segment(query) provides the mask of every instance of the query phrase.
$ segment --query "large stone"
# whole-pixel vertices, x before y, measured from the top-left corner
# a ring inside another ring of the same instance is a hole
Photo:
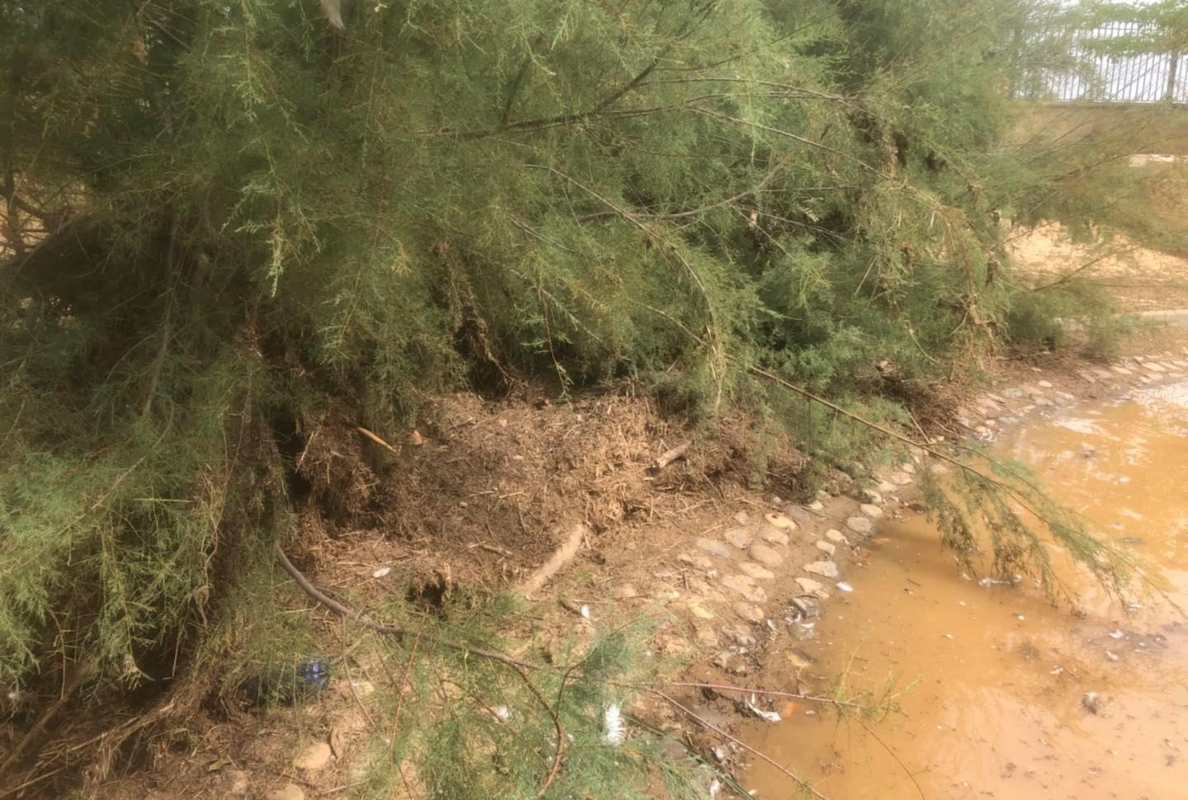
[[[737,615],[748,622],[759,623],[764,620],[764,614],[761,608],[752,604],[741,602],[737,602],[732,607]]]
[[[300,769],[315,771],[323,769],[328,765],[332,755],[331,746],[325,742],[317,742],[307,746],[294,758],[293,765]]]
[[[783,514],[772,512],[765,515],[765,519],[768,524],[776,528],[791,530],[795,530],[797,526],[795,522]]]
[[[883,517],[884,513],[882,509],[878,506],[870,503],[865,503],[860,506],[861,512],[869,517],[876,519]]]
[[[721,541],[699,537],[696,541],[696,545],[702,550],[720,558],[727,559],[732,559],[734,556],[734,550],[728,545]]]
[[[814,544],[818,549],[832,556],[836,551],[836,545],[830,542],[823,540],[819,540]]]
[[[759,564],[747,561],[739,564],[739,569],[748,576],[757,580],[773,580],[775,577],[774,573]]]
[[[289,783],[278,789],[268,792],[266,796],[266,800],[304,800],[305,794],[303,790],[295,784]]]
[[[797,577],[795,581],[802,593],[820,600],[825,600],[829,598],[829,594],[824,585],[814,579],[802,577]]]
[[[748,552],[752,559],[767,567],[778,567],[783,563],[784,557],[772,547],[761,543],[757,543],[752,544]]]
[[[848,545],[849,541],[841,531],[834,529],[830,529],[825,532],[825,538],[836,544],[844,544]]]
[[[789,544],[790,540],[789,536],[781,529],[768,525],[763,527],[760,533],[761,538],[768,543],[785,546]]]
[[[873,525],[870,519],[863,517],[849,517],[846,522],[847,527],[854,532],[865,535],[870,533],[873,529]]]
[[[836,563],[830,560],[824,561],[812,562],[803,566],[804,571],[827,578],[833,579],[838,577],[840,573]]]
[[[724,577],[721,582],[725,586],[753,603],[762,603],[766,601],[767,597],[764,590],[755,585],[754,580],[749,575],[739,574],[733,574]]]
[[[734,546],[740,549],[745,549],[750,546],[754,538],[753,534],[747,528],[734,528],[727,531],[723,536],[724,539]]]

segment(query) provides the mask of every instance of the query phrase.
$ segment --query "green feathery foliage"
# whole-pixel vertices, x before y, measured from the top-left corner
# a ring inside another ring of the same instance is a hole
[[[533,0],[404,0],[347,4],[342,32],[327,23],[313,0],[147,0],[51,0],[0,5],[0,84],[7,257],[0,270],[0,684],[35,676],[53,642],[72,655],[93,654],[105,676],[135,682],[156,654],[193,644],[230,571],[274,534],[290,502],[284,477],[299,452],[304,422],[335,406],[373,430],[388,430],[413,414],[426,393],[464,383],[494,391],[523,376],[554,374],[566,390],[624,377],[642,378],[709,414],[733,405],[780,408],[745,370],[755,364],[828,395],[880,407],[885,389],[871,365],[890,363],[900,384],[929,380],[972,351],[995,346],[1012,298],[997,211],[1028,223],[1046,214],[1062,176],[1082,176],[1093,155],[1077,148],[1039,155],[1000,144],[1012,121],[1006,94],[1040,7],[1022,0],[791,0],[702,0],[618,4]],[[820,419],[804,429],[829,449]]]

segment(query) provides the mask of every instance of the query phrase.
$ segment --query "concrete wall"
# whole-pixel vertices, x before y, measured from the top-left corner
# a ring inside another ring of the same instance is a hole
[[[1018,103],[1018,118],[1012,138],[1016,142],[1031,140],[1051,142],[1069,142],[1092,138],[1103,140],[1126,147],[1133,153],[1151,153],[1188,155],[1188,107],[1160,105]]]

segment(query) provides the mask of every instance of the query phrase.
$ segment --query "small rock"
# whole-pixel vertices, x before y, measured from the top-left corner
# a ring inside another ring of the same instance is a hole
[[[820,608],[816,598],[804,596],[791,599],[791,604],[800,612],[802,616],[808,619],[816,618],[820,613]],[[829,595],[822,588],[821,590],[824,594]]]
[[[830,579],[838,577],[840,573],[836,563],[830,560],[814,562],[804,565],[803,570],[812,574],[819,575]]]
[[[915,472],[915,465],[909,462],[905,462],[900,465],[900,471],[912,476]]]
[[[723,537],[731,544],[740,549],[745,549],[750,546],[754,538],[752,533],[748,530],[744,528],[734,528],[727,531]]]
[[[638,598],[639,594],[638,590],[632,584],[628,583],[615,588],[614,597],[621,600],[624,599]]]
[[[832,556],[836,551],[836,545],[830,542],[823,540],[819,540],[814,544],[818,549]]]
[[[330,761],[332,753],[330,745],[325,742],[317,742],[306,747],[292,760],[295,768],[314,771],[324,769]]]
[[[267,800],[304,800],[305,796],[304,791],[297,785],[289,783],[279,789],[271,791],[266,795]]]
[[[838,544],[849,544],[848,540],[841,531],[834,529],[830,529],[825,532],[825,537],[832,542]]]
[[[390,566],[384,566],[377,569],[373,571],[372,576],[377,579],[385,577],[391,573],[392,569]]]
[[[878,506],[870,503],[865,503],[860,506],[860,511],[867,516],[875,519],[883,517],[884,513],[882,509]]]
[[[679,555],[677,560],[703,570],[708,570],[713,568],[713,562],[707,557],[698,553],[684,553]]]
[[[789,662],[795,669],[802,670],[811,667],[813,663],[811,659],[801,653],[791,650],[786,653],[786,657]]]
[[[697,618],[705,620],[712,620],[716,618],[716,615],[712,611],[697,603],[690,603],[688,606],[690,612]]]
[[[1103,698],[1096,692],[1091,691],[1085,694],[1082,698],[1082,706],[1088,711],[1093,714],[1099,714],[1104,703]]]
[[[828,600],[829,594],[824,585],[810,578],[798,577],[795,581],[803,593],[819,600]]]
[[[1048,381],[1044,380],[1037,381],[1038,386],[1045,389],[1049,389],[1053,388],[1053,384]]]
[[[824,508],[824,504],[820,501],[813,501],[806,507],[814,511],[822,511]]]
[[[897,488],[894,484],[886,481],[881,481],[878,486],[878,491],[886,495],[895,492]]]
[[[739,569],[748,576],[757,580],[773,580],[775,577],[774,573],[759,564],[752,562],[744,562],[739,564]]]
[[[757,642],[749,627],[739,624],[723,626],[722,633],[741,647],[748,648],[756,646]]]
[[[361,699],[368,697],[374,694],[376,690],[374,684],[370,681],[359,679],[361,680],[351,680],[349,685],[353,695]]]
[[[752,559],[767,567],[778,567],[783,563],[784,557],[770,546],[760,543],[753,543],[748,551]]]
[[[736,614],[743,619],[753,623],[763,622],[764,614],[760,607],[747,603],[737,602],[732,607]]]
[[[699,537],[696,541],[696,545],[701,549],[715,556],[725,559],[730,559],[734,557],[734,552],[729,545],[723,542]]]
[[[748,524],[749,520],[749,516],[746,511],[738,511],[734,516],[735,521],[740,525],[744,525]]]
[[[868,503],[875,504],[882,504],[884,501],[882,494],[880,492],[870,489],[864,489],[861,494],[861,499]]]
[[[854,590],[853,586],[847,582],[839,582],[835,585],[839,590],[845,593],[852,593]]]
[[[789,544],[790,540],[789,536],[781,529],[768,525],[763,528],[760,535],[768,543],[785,546]]]
[[[865,535],[870,533],[873,529],[873,525],[870,519],[863,517],[849,517],[846,522],[847,527],[854,532]]]
[[[237,796],[247,795],[250,787],[248,772],[241,770],[230,770],[228,774],[230,785],[228,791],[230,795]]]
[[[950,472],[949,467],[941,463],[934,463],[929,466],[929,472],[933,475],[944,475]]]
[[[695,640],[700,646],[708,648],[717,647],[720,643],[718,634],[713,628],[706,626],[696,627]]]
[[[772,512],[766,514],[765,518],[768,524],[776,528],[788,530],[794,530],[798,527],[795,522],[783,514]]]

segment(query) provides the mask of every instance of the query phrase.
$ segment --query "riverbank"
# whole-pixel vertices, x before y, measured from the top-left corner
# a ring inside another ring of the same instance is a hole
[[[1025,423],[1009,423],[995,431],[994,455],[1025,462],[1057,499],[1089,522],[1094,533],[1166,580],[1158,594],[1137,590],[1117,599],[1054,553],[1055,568],[1071,595],[1054,607],[1036,585],[971,577],[937,543],[938,529],[917,512],[884,524],[866,545],[853,592],[829,607],[812,640],[775,647],[752,680],[763,686],[807,684],[816,692],[866,707],[869,715],[803,703],[789,705],[781,725],[744,725],[743,739],[779,760],[795,763],[822,794],[854,800],[942,799],[1178,798],[1188,778],[1188,670],[1188,627],[1175,608],[1188,602],[1188,467],[1183,442],[1188,423],[1184,369],[1168,358],[1137,358],[1079,379],[1090,389],[1053,407],[1039,404],[1040,392],[1000,390],[982,406],[992,411],[982,423],[1010,418],[992,406],[1024,402],[1043,408]],[[768,765],[753,761],[745,771],[744,784],[761,798],[784,796],[795,787]]]

